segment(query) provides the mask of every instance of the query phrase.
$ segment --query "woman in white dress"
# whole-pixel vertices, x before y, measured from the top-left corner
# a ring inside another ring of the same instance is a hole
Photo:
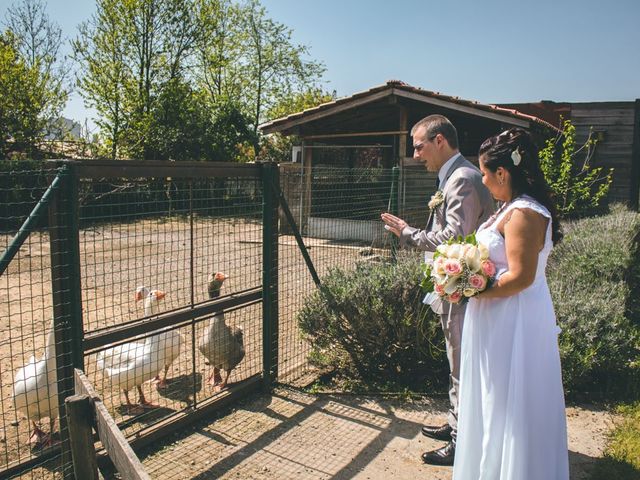
[[[521,129],[513,128],[484,142],[479,151],[479,163],[484,183],[496,199],[504,203],[501,209],[478,229],[477,240],[487,246],[498,270],[497,279],[489,289],[470,300],[465,316],[461,352],[459,429],[453,480],[565,480],[569,478],[565,409],[558,341],[559,331],[545,275],[547,260],[552,247],[562,236],[551,193],[540,168],[537,150],[528,133]]]

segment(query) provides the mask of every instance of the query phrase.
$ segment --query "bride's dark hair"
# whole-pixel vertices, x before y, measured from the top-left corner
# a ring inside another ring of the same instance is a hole
[[[551,214],[552,220],[552,240],[555,245],[561,240],[563,236],[551,190],[544,176],[539,163],[538,150],[531,137],[526,131],[520,128],[512,128],[502,133],[491,137],[484,141],[480,148],[478,157],[485,167],[492,172],[496,172],[499,167],[503,167],[510,173],[513,198],[523,194],[529,195],[547,208]],[[516,161],[511,156],[516,149],[520,156],[520,161],[515,153]]]

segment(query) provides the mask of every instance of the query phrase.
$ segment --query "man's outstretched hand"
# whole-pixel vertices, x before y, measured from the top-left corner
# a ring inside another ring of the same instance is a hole
[[[385,224],[385,228],[390,231],[394,234],[399,237],[402,231],[408,224],[402,219],[394,215],[385,212],[381,214],[381,219]]]

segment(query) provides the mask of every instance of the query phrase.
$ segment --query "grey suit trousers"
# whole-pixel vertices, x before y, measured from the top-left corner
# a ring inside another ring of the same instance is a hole
[[[457,423],[459,399],[459,386],[461,355],[461,344],[464,319],[464,309],[462,313],[440,314],[441,323],[446,343],[446,350],[450,368],[449,383],[449,390],[450,408],[448,414],[448,422],[452,429],[452,440],[455,445],[457,434]]]

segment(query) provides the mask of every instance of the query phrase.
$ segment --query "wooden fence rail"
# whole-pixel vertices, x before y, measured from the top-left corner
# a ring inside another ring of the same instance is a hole
[[[76,395],[65,398],[67,410],[70,441],[75,475],[76,479],[90,480],[99,478],[95,448],[93,442],[92,427],[95,428],[107,454],[123,478],[134,480],[151,480],[142,464],[93,388],[92,384],[81,370],[75,369],[74,375]]]

